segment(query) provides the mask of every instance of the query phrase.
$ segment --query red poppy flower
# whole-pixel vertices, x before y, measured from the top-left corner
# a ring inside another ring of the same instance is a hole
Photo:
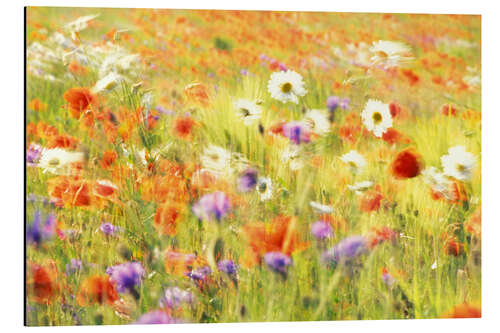
[[[445,104],[443,105],[442,105],[440,110],[441,112],[441,114],[448,116],[456,116],[457,110],[452,104]]]
[[[390,144],[401,143],[408,144],[412,141],[409,138],[400,132],[393,128],[389,128],[384,134],[383,132],[382,138],[384,141]]]
[[[57,295],[60,289],[56,282],[57,272],[55,265],[50,265],[46,267],[38,264],[30,264],[27,276],[27,289],[33,296],[34,301],[41,304],[50,304],[54,299]]]
[[[445,245],[444,250],[447,255],[459,256],[460,255],[464,252],[464,245],[461,243],[457,242],[455,238],[450,238],[446,241]]]
[[[478,305],[470,304],[466,302],[453,307],[450,311],[449,311],[440,317],[445,318],[481,318],[481,307]]]
[[[115,185],[111,182],[107,180],[97,180],[94,186],[94,193],[99,196],[102,197],[109,197],[116,193],[118,189],[116,185]]]
[[[176,136],[182,139],[185,139],[190,140],[192,135],[192,130],[196,123],[191,117],[180,117],[175,120],[173,128],[173,131]]]
[[[391,102],[389,105],[390,112],[392,117],[396,117],[400,112],[401,114],[401,107],[395,102]]]
[[[422,169],[422,165],[420,155],[415,152],[411,149],[407,149],[400,152],[392,163],[391,166],[391,170],[394,177],[398,179],[404,179],[413,178],[419,175]]]

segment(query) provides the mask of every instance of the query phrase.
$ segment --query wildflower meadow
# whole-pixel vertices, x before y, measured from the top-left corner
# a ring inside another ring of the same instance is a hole
[[[445,318],[481,317],[481,17],[470,15],[445,15],[86,8],[28,7],[26,11],[25,176],[26,284],[25,321],[28,326],[147,324]]]

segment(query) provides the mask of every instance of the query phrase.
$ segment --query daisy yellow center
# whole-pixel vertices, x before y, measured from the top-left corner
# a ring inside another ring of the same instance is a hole
[[[382,121],[382,117],[381,113],[377,112],[375,112],[374,114],[373,112],[372,118],[375,124],[378,124]]]
[[[466,171],[466,167],[464,165],[460,164],[457,165],[457,170],[461,173],[465,172]]]
[[[243,116],[246,117],[250,115],[250,111],[249,110],[245,108],[242,108],[240,109]]]
[[[267,188],[267,184],[265,183],[261,183],[258,188],[260,192],[265,192]]]
[[[356,163],[352,162],[354,161],[349,161],[348,163],[350,167],[355,168],[357,167]]]
[[[215,161],[219,160],[219,155],[215,154],[212,154],[208,156],[210,157],[210,158]]]
[[[292,84],[288,82],[284,83],[281,87],[281,91],[284,93],[289,93],[292,89]]]
[[[48,163],[49,165],[54,167],[60,164],[60,160],[57,158],[52,158]]]
[[[378,51],[377,53],[376,51],[377,56],[378,56],[382,58],[387,58],[388,56],[388,54],[386,52],[382,51]]]

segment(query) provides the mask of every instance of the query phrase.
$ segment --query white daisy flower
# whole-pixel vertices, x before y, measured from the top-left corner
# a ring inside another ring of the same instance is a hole
[[[381,65],[387,68],[396,67],[402,63],[408,62],[414,59],[411,55],[411,48],[407,45],[401,42],[387,41],[380,40],[375,42],[374,41],[370,51],[372,54],[371,60],[374,65]]]
[[[366,165],[366,161],[364,157],[356,151],[352,150],[340,157],[342,161],[350,166],[354,173],[359,173],[363,170]]]
[[[312,132],[319,135],[323,135],[330,132],[330,122],[328,116],[326,112],[322,110],[313,109],[305,113],[304,120],[308,125]]]
[[[288,145],[282,152],[280,158],[282,162],[288,164],[291,170],[296,171],[302,169],[304,166],[304,161],[302,157],[300,146],[296,145]]]
[[[388,129],[392,127],[392,117],[390,111],[389,105],[376,100],[371,99],[367,101],[367,102],[363,111],[361,115],[363,122],[365,126],[369,131],[373,132],[376,137],[381,137]]]
[[[441,161],[443,166],[444,174],[448,176],[452,177],[458,180],[464,181],[469,180],[472,176],[472,172],[476,164],[476,157],[471,153],[466,151],[464,146],[456,146],[448,149],[448,155],[441,156]]]
[[[42,153],[38,166],[43,169],[44,172],[50,172],[56,174],[65,174],[69,173],[69,167],[72,163],[84,161],[84,154],[81,152],[72,152],[59,148],[55,148],[53,149],[45,149]]]
[[[50,40],[54,42],[60,46],[66,49],[72,48],[74,44],[73,43],[71,40],[66,38],[63,34],[59,32],[56,32],[51,35]]]
[[[259,177],[257,181],[256,189],[260,196],[261,201],[266,201],[270,199],[271,199],[273,192],[273,185],[271,179],[268,177]]]
[[[435,192],[441,193],[445,198],[450,199],[454,196],[450,191],[450,187],[451,182],[443,173],[439,172],[437,168],[433,167],[429,167],[422,171],[423,178],[425,183],[431,186],[432,190]]]
[[[276,99],[284,103],[289,102],[298,103],[298,96],[304,96],[307,92],[302,76],[296,72],[291,70],[287,70],[286,72],[282,71],[272,73],[270,79],[268,83],[268,90],[272,98]]]
[[[93,94],[94,93],[98,93],[103,91],[107,91],[108,92],[114,89],[123,79],[121,76],[113,72],[110,72],[109,74],[97,81],[95,85],[92,89]]]
[[[348,189],[355,192],[356,194],[360,194],[364,191],[365,191],[372,186],[373,186],[374,183],[371,181],[360,181],[362,182],[358,182],[352,185],[347,185]]]
[[[141,104],[144,108],[149,109],[151,109],[153,104],[154,98],[153,93],[151,92],[147,92],[142,96],[141,100]]]
[[[72,32],[78,32],[83,30],[87,28],[89,22],[99,16],[99,14],[94,14],[96,15],[91,15],[80,17],[74,21],[70,22],[71,23],[66,24],[66,28]]]
[[[239,99],[234,102],[234,106],[237,111],[237,115],[241,118],[246,126],[248,126],[252,124],[261,117],[262,110],[259,105],[252,101],[245,99]]]
[[[334,210],[331,206],[322,204],[317,202],[312,201],[311,200],[310,205],[316,213],[321,214],[330,214],[334,212]]]
[[[213,145],[209,145],[204,151],[201,157],[201,163],[203,168],[209,171],[214,174],[219,175],[227,175],[232,173],[231,164],[231,154],[232,153],[221,147]]]

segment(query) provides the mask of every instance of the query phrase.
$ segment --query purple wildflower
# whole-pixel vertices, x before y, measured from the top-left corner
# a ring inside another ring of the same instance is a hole
[[[211,273],[211,270],[209,266],[204,266],[193,270],[190,272],[186,273],[187,276],[193,280],[198,281],[202,281],[206,279]]]
[[[174,111],[166,109],[161,106],[159,106],[159,105],[155,107],[155,110],[162,114],[167,115],[174,115],[175,113]]]
[[[82,269],[82,261],[77,259],[71,259],[69,264],[66,264],[66,274],[69,275],[70,275]]]
[[[366,244],[367,246],[367,241],[365,237],[359,236],[352,236],[343,240],[335,246],[328,250],[323,253],[323,260],[326,262],[333,262],[337,263],[342,262],[346,262],[356,258],[367,251]]]
[[[322,221],[318,221],[314,223],[313,223],[311,227],[311,232],[315,238],[322,240],[322,239],[329,238],[333,236],[333,230],[331,226],[328,222]]]
[[[26,156],[26,162],[28,166],[32,166],[36,165],[41,157],[43,149],[42,147],[36,144],[30,144],[29,148],[27,149]]]
[[[99,230],[105,234],[107,236],[112,236],[119,232],[121,228],[117,226],[115,226],[108,222],[107,222],[100,225]]]
[[[28,244],[33,244],[40,245],[44,241],[49,239],[53,236],[55,232],[56,222],[57,222],[55,217],[53,214],[49,214],[45,220],[46,221],[42,224],[40,211],[35,211],[34,219],[31,226],[27,226],[26,234]]]
[[[181,289],[176,286],[174,287],[170,287],[165,290],[162,297],[160,298],[159,303],[160,307],[165,308],[177,308],[183,304],[191,304],[195,300],[194,295],[190,292],[186,290]]]
[[[210,220],[213,216],[219,222],[223,216],[231,209],[231,204],[229,199],[224,192],[215,192],[208,194],[204,195],[198,202],[194,204],[193,209],[194,214],[200,219]]]
[[[218,269],[223,272],[229,275],[233,275],[237,273],[238,269],[238,266],[231,260],[222,260],[217,263],[217,265]]]
[[[140,285],[145,275],[145,272],[142,266],[139,262],[131,262],[109,267],[105,270],[112,280],[116,282],[118,292],[133,291],[134,287]]]
[[[284,64],[280,62],[280,63],[278,64],[279,70],[283,71],[287,71],[287,68],[285,64],[284,66]]]
[[[283,135],[288,138],[292,142],[296,144],[304,143],[308,143],[310,140],[310,132],[308,127],[305,123],[296,121],[292,121],[287,123],[283,127]]]
[[[240,72],[241,75],[245,76],[249,74],[249,71],[246,69],[241,69]]]
[[[350,99],[348,98],[342,98],[340,101],[340,107],[345,110],[348,109],[350,101]]]
[[[264,260],[268,266],[272,270],[283,274],[286,273],[287,268],[292,262],[290,257],[280,252],[269,252],[264,255]]]
[[[393,276],[389,273],[388,272],[385,268],[383,268],[382,273],[382,279],[385,284],[389,287],[392,287],[395,282],[395,280]]]
[[[238,180],[238,190],[242,192],[248,192],[256,188],[257,182],[257,178],[258,174],[257,170],[250,168],[245,170]]]
[[[327,108],[328,108],[330,112],[334,112],[339,105],[340,103],[340,98],[336,96],[329,96],[326,102]]]
[[[268,57],[264,54],[260,54],[259,57],[260,60],[262,60],[266,61],[270,59],[269,57]]]
[[[171,324],[180,323],[180,321],[174,318],[173,318],[165,312],[160,310],[155,310],[148,313],[142,315],[134,324]]]

